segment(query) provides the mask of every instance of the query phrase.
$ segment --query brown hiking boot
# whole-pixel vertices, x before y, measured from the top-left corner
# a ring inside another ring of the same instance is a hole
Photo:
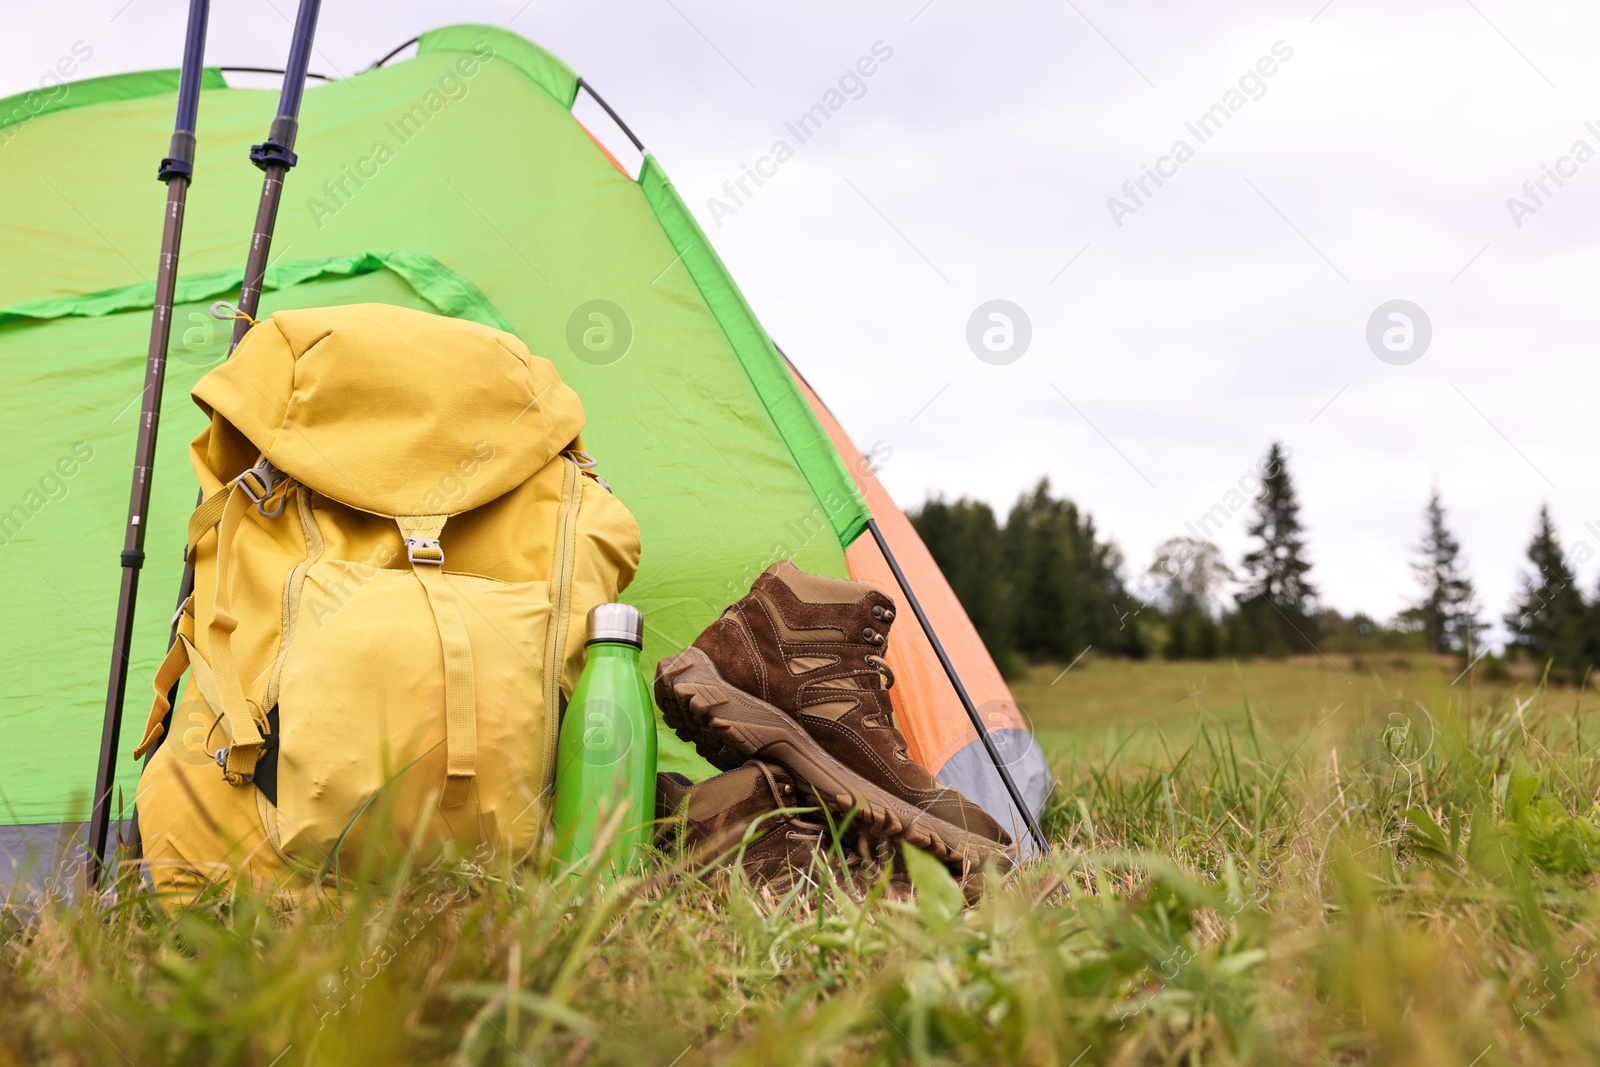
[[[783,763],[831,810],[841,816],[856,808],[861,831],[879,840],[903,840],[971,871],[990,858],[1005,866],[1010,837],[986,812],[954,790],[944,787],[908,756],[905,739],[892,722],[888,687],[894,679],[883,654],[895,612],[894,600],[872,585],[806,574],[786,560],[770,568],[756,580],[749,594],[731,606],[685,651],[658,664],[654,693],[668,725],[717,767],[729,768],[752,756]]]
[[[684,846],[700,858],[737,855],[752,883],[770,885],[776,892],[785,892],[801,879],[820,880],[819,865],[832,859],[825,844],[828,831],[821,809],[808,805],[792,776],[781,767],[752,760],[732,770],[697,784],[680,774],[669,772],[657,774],[657,819],[682,818],[681,830]],[[851,878],[868,873],[866,858],[840,850]],[[671,845],[680,829],[676,824],[665,823],[660,832],[663,845]]]

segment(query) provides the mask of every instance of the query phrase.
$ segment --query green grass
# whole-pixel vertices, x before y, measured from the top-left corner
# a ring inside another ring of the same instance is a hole
[[[1190,730],[1202,723],[1243,728],[1251,720],[1280,736],[1302,736],[1326,721],[1337,729],[1406,709],[1406,705],[1452,702],[1480,713],[1501,703],[1513,692],[1530,693],[1537,685],[1529,670],[1519,679],[1483,682],[1477,670],[1463,674],[1454,660],[1416,656],[1307,656],[1281,660],[1142,662],[1098,658],[1091,652],[1065,671],[1060,665],[1038,665],[1012,683],[1013,693],[1047,750],[1102,758],[1123,745],[1139,752],[1159,751],[1163,735]],[[1567,699],[1573,691],[1551,690],[1550,700]]]
[[[999,1063],[1522,1064],[1600,1060],[1600,920],[1595,697],[1533,685],[1452,686],[1446,666],[1293,662],[1233,666],[1085,661],[1054,683],[1060,668],[1035,670],[1015,688],[1055,758],[1060,780],[1045,819],[1055,852],[994,884],[974,908],[960,911],[960,892],[931,860],[914,866],[915,899],[830,885],[780,899],[666,856],[644,877],[614,885],[555,882],[502,860],[390,875],[382,886],[297,908],[240,888],[222,887],[172,918],[128,884],[104,901],[13,908],[0,926],[0,1064],[384,1064]]]

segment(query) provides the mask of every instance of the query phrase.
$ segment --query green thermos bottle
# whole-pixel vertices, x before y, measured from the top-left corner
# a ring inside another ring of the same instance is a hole
[[[634,870],[641,866],[654,821],[657,747],[653,701],[639,665],[643,628],[642,613],[630,604],[610,603],[594,607],[589,614],[585,664],[562,721],[558,741],[554,816],[556,870],[596,861],[613,873]],[[610,838],[601,852],[598,838],[610,828]]]

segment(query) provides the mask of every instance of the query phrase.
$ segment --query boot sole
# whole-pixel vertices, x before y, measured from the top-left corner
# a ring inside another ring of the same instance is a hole
[[[877,839],[906,841],[944,861],[960,863],[974,870],[991,858],[1005,868],[1010,858],[998,843],[923,811],[856,773],[828,753],[796,720],[776,707],[726,682],[705,652],[692,647],[659,663],[655,691],[665,722],[713,763],[755,757],[780,763],[813,788],[819,800],[838,816],[854,812],[856,827]]]

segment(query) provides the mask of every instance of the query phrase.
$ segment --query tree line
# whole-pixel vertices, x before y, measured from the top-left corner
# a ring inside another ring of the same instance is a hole
[[[1484,609],[1436,488],[1424,509],[1422,538],[1413,548],[1418,597],[1393,619],[1381,622],[1361,613],[1347,617],[1320,603],[1286,448],[1274,442],[1256,468],[1260,475],[1247,530],[1251,545],[1233,567],[1210,540],[1183,535],[1161,544],[1148,568],[1126,577],[1124,555],[1073,502],[1055,496],[1047,478],[1022,495],[1001,522],[988,504],[970,498],[929,500],[909,516],[1003,672],[1012,675],[1027,661],[1070,662],[1087,649],[1132,658],[1205,659],[1338,652],[1426,651],[1474,662],[1483,656]],[[1543,506],[1527,550],[1527,569],[1503,620],[1509,635],[1505,657],[1532,662],[1559,681],[1579,681],[1600,658],[1600,593],[1584,596],[1558,539],[1548,508]]]

